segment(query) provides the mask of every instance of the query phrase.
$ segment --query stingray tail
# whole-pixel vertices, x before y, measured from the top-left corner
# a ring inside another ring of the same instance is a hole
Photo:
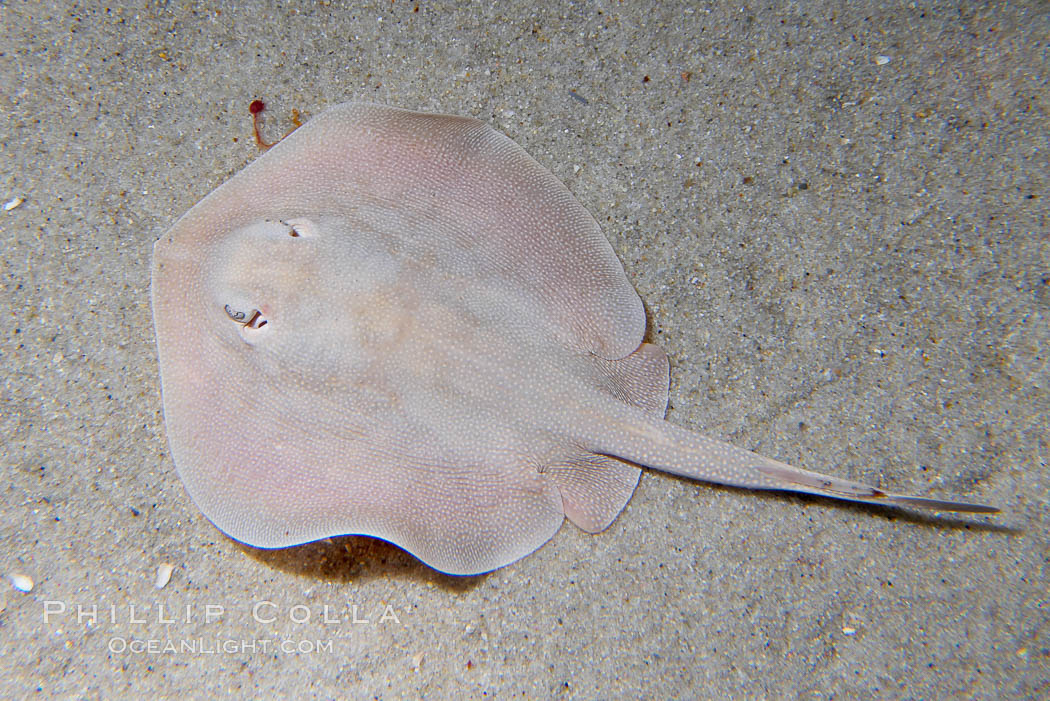
[[[866,484],[797,468],[721,441],[688,431],[629,407],[624,407],[620,416],[606,416],[592,436],[598,437],[590,445],[593,451],[662,471],[693,479],[752,489],[785,490],[865,503],[912,507],[931,510],[987,514],[997,513],[1000,509],[989,505],[892,493]]]
[[[842,499],[872,503],[892,504],[941,511],[990,514],[999,512],[999,508],[988,505],[891,493],[871,486],[818,473],[802,470],[764,458],[761,463],[752,465],[753,469],[784,485],[782,489],[817,494]]]

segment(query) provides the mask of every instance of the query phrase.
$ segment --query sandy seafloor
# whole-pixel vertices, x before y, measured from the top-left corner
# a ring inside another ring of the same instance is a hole
[[[1047,436],[1050,279],[1047,55],[1050,20],[1044,3],[728,3],[705,9],[694,3],[244,3],[65,4],[0,2],[0,201],[25,200],[0,214],[2,503],[0,539],[0,696],[21,698],[372,697],[617,698],[1046,698],[1050,693]],[[490,575],[455,579],[429,569],[394,547],[360,537],[272,552],[254,551],[225,538],[193,506],[176,475],[164,434],[149,297],[152,243],[179,215],[255,157],[247,106],[254,97],[266,100],[269,135],[349,98],[475,116],[508,134],[561,179],[598,219],[648,308],[650,333],[672,358],[670,420],[807,468],[933,496],[957,496],[1002,506],[999,518],[932,517],[782,494],[759,494],[646,473],[627,509],[604,534],[591,537],[568,524],[540,551]],[[5,579],[19,572],[35,580],[24,594]],[[175,565],[169,585],[154,588],[160,564]]]

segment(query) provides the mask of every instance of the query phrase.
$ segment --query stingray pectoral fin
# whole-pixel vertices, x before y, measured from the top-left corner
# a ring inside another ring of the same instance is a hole
[[[888,503],[940,511],[976,513],[999,513],[999,509],[993,506],[889,493],[869,485],[796,468],[772,460],[764,459],[750,466],[755,470],[783,484],[783,489],[869,503]]]

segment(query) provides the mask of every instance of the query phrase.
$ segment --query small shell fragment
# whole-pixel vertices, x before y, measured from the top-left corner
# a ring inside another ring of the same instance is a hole
[[[14,197],[8,201],[3,204],[3,211],[10,211],[16,208],[22,204],[25,200],[21,197]]]
[[[155,582],[155,587],[158,589],[162,589],[167,585],[171,578],[172,573],[174,569],[173,565],[169,563],[163,563],[158,567]]]
[[[890,56],[883,55],[879,55],[875,57],[874,61],[876,65],[880,66],[888,64],[891,60]]]
[[[25,593],[31,592],[34,586],[34,582],[32,578],[24,574],[17,573],[10,575],[10,580],[14,588]]]

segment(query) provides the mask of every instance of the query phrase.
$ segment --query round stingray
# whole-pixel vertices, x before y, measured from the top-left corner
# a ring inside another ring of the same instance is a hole
[[[367,104],[346,104],[329,109],[297,130],[190,210],[155,244],[152,291],[166,425],[175,465],[192,498],[222,531],[252,546],[281,547],[339,534],[366,534],[390,540],[446,573],[476,573],[500,567],[536,549],[552,536],[565,517],[592,533],[607,527],[631,497],[642,465],[694,478],[751,488],[791,490],[856,501],[989,513],[994,507],[894,494],[860,483],[799,469],[666,423],[668,363],[662,351],[641,341],[646,326],[642,305],[594,220],[558,181],[512,141],[474,119],[416,113]]]
[[[638,349],[646,325],[642,305],[598,225],[558,180],[511,140],[476,120],[353,103],[332,107],[290,135],[191,209],[155,245],[152,291],[167,431],[177,470],[196,503],[219,528],[238,540],[260,547],[279,547],[349,532],[390,539],[440,570],[463,573],[490,570],[534,550],[558,530],[564,510],[558,475],[570,491],[588,483],[570,450],[550,461],[556,439],[516,432],[539,408],[514,388],[539,372],[550,380],[578,357],[618,360]],[[629,498],[639,475],[636,468],[611,460],[598,506],[577,508],[586,528],[604,528]],[[636,401],[665,406],[666,362],[661,352]]]

